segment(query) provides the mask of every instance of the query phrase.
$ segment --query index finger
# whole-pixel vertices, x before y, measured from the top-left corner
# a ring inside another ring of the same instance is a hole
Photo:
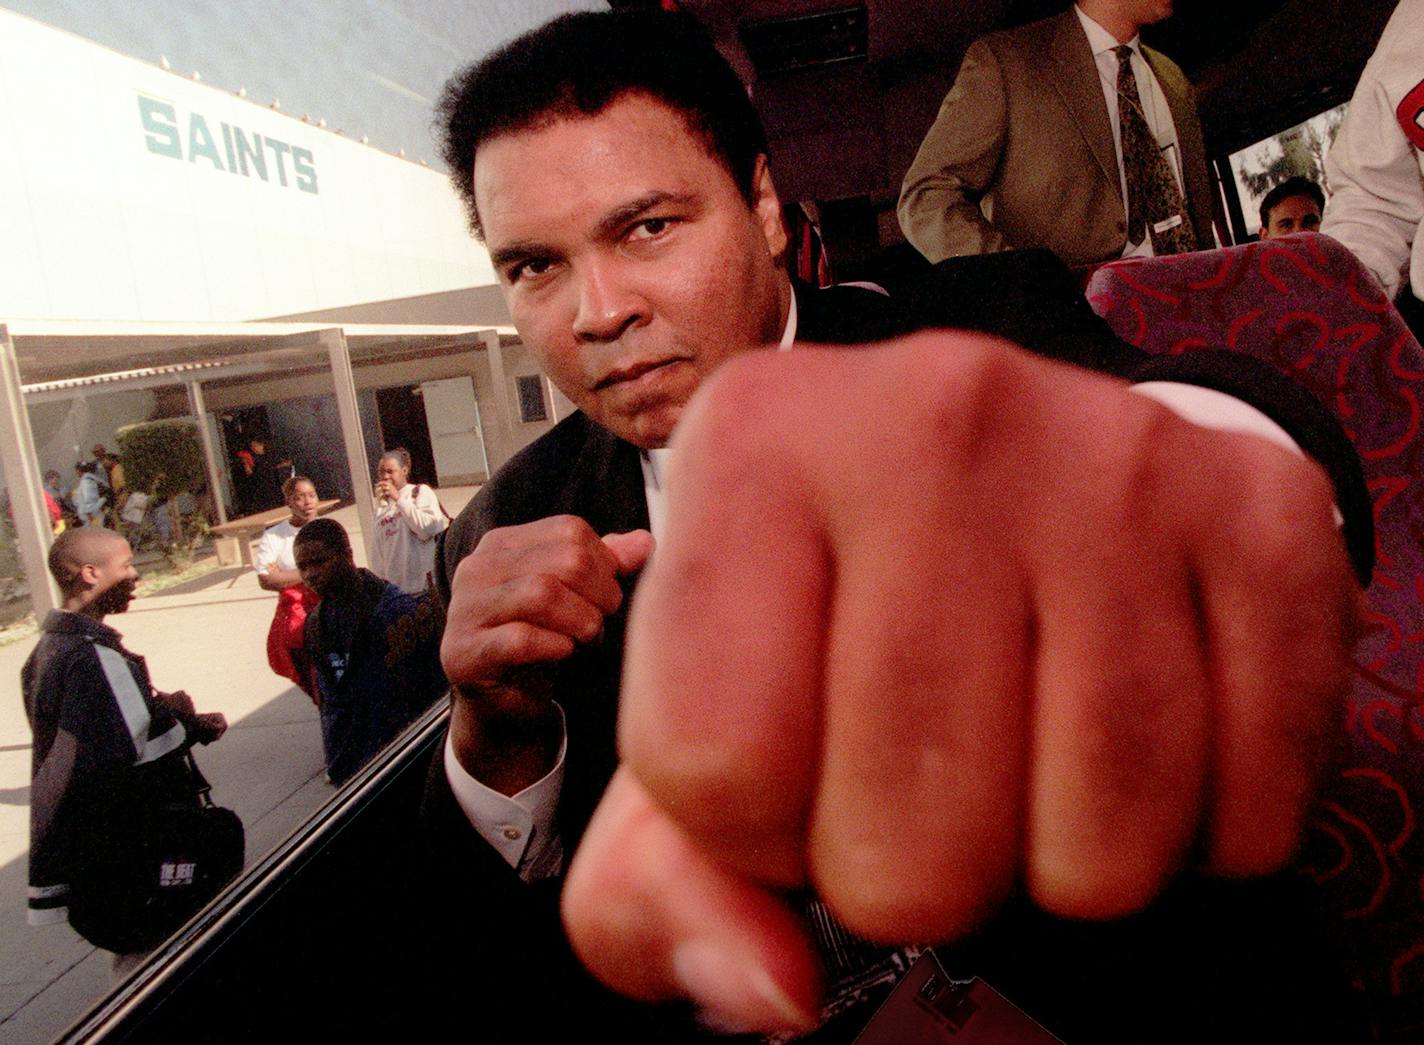
[[[774,451],[795,421],[767,412],[764,391],[740,367],[715,379],[719,390],[712,409],[693,410],[679,423],[691,438],[686,459],[675,456],[667,480],[669,492],[666,538],[647,570],[631,609],[619,722],[620,754],[648,789],[684,828],[733,866],[759,880],[790,886],[802,882],[805,820],[819,760],[820,718],[814,695],[820,687],[825,606],[831,569],[818,519],[810,516],[795,462]],[[737,440],[718,439],[719,417],[749,422]]]

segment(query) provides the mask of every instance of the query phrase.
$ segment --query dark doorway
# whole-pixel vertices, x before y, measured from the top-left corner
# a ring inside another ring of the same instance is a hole
[[[403,447],[410,453],[412,463],[409,481],[434,486],[438,482],[422,391],[419,384],[376,389],[377,408],[384,449]]]
[[[280,482],[281,476],[265,483],[256,483],[243,464],[242,457],[245,453],[250,457],[249,443],[254,439],[262,440],[268,452],[276,452],[279,458],[282,452],[272,445],[272,428],[267,408],[263,406],[230,409],[221,415],[221,426],[224,449],[223,467],[227,470],[231,481],[234,504],[229,505],[229,515],[246,515],[280,505],[280,494],[276,504],[268,503],[271,499],[271,487]],[[268,465],[275,462],[263,462]]]

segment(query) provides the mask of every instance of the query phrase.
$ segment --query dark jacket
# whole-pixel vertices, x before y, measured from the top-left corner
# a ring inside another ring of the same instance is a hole
[[[96,825],[133,820],[160,802],[193,794],[186,763],[173,756],[189,746],[186,729],[171,712],[155,702],[145,660],[123,648],[118,631],[77,612],[53,611],[44,619],[40,641],[22,668],[21,681],[26,714],[33,732],[29,909],[32,921],[55,920],[65,911],[83,840],[95,834]]]
[[[315,677],[325,762],[331,782],[339,785],[352,776],[446,689],[439,665],[438,648],[442,616],[427,596],[410,595],[365,569],[358,569],[351,590],[322,598],[305,619],[304,646]]]
[[[1350,1015],[1333,955],[1298,882],[1283,876],[1251,883],[1215,883],[1188,878],[1144,915],[1109,924],[1075,923],[1047,917],[1023,899],[1011,901],[984,933],[944,952],[954,975],[979,975],[1069,1041],[1266,1040],[1338,1041]],[[1180,380],[1232,392],[1276,419],[1333,477],[1356,567],[1367,578],[1374,548],[1369,503],[1355,453],[1335,420],[1310,395],[1255,361],[1227,353],[1158,359],[1119,341],[1089,307],[1068,272],[1047,251],[951,259],[897,300],[856,288],[798,289],[798,342],[852,343],[883,339],[924,327],[960,327],[1004,336],[1038,353],[1130,379]],[[450,525],[437,564],[437,580],[446,598],[455,568],[488,530],[566,513],[582,516],[599,535],[649,526],[638,450],[576,413],[513,458]],[[572,852],[617,763],[614,741],[627,601],[606,623],[604,640],[554,667],[554,694],[565,710],[569,743],[558,818],[567,854]],[[568,948],[555,917],[556,900],[548,886],[524,889],[490,849],[492,860],[470,861],[470,896],[498,895],[497,933],[481,934],[479,944],[495,963],[533,945],[545,954]],[[864,1005],[860,1016],[835,1028],[831,1038],[847,1040],[870,1013]],[[445,803],[443,775],[433,771],[426,801]],[[461,826],[447,819],[442,838],[461,833]],[[465,824],[466,845],[482,845]],[[525,990],[517,980],[505,989]]]

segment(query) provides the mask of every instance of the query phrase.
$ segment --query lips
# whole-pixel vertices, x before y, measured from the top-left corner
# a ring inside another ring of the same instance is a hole
[[[609,373],[595,383],[594,389],[599,390],[634,381],[683,360],[677,357],[644,361],[621,367]]]

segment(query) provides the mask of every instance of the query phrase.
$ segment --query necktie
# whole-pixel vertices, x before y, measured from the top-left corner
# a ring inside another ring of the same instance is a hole
[[[1151,230],[1154,252],[1160,255],[1186,252],[1196,249],[1195,234],[1185,207],[1184,198],[1145,118],[1131,61],[1132,48],[1122,45],[1114,49],[1119,65],[1117,88],[1123,163],[1127,187],[1128,243],[1140,243],[1147,229]]]

